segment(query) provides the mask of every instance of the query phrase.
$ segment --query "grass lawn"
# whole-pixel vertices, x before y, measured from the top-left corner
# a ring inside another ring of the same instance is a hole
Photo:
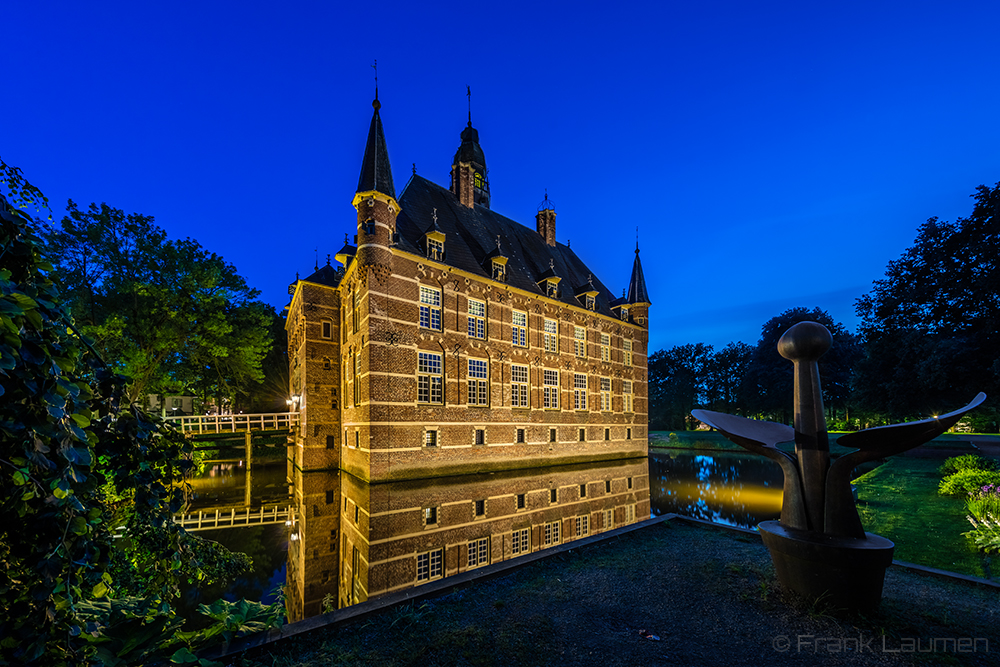
[[[865,529],[895,542],[896,548],[894,557],[900,560],[979,577],[987,577],[982,557],[961,533],[972,528],[967,520],[964,500],[939,495],[937,491],[941,476],[937,471],[944,460],[906,457],[893,457],[886,463],[854,481],[858,488],[858,510]]]

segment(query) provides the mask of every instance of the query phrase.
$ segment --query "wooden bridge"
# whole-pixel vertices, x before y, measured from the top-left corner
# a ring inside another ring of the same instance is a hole
[[[292,511],[289,506],[273,505],[253,509],[249,507],[201,510],[184,514],[174,515],[174,521],[189,531],[200,531],[221,528],[252,526],[284,523],[290,519]]]
[[[181,432],[190,435],[217,434],[277,431],[290,430],[299,424],[299,413],[295,412],[277,413],[212,415],[168,417],[164,421],[174,424]]]

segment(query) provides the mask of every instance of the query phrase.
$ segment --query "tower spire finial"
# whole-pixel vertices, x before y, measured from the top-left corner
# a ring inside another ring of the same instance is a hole
[[[467,85],[468,109],[468,126],[471,127],[471,86]]]
[[[373,106],[377,111],[380,107],[380,103],[378,99],[378,93],[377,70],[377,58],[372,66],[374,70],[375,86],[375,98],[373,102]]]
[[[636,230],[636,248],[635,252],[638,256],[639,250],[638,229],[639,229],[637,225]]]

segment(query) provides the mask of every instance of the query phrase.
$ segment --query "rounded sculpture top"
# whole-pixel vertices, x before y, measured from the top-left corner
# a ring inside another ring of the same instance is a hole
[[[800,322],[787,330],[778,341],[777,349],[781,356],[792,361],[814,361],[824,354],[832,345],[832,335],[826,327],[816,322]]]

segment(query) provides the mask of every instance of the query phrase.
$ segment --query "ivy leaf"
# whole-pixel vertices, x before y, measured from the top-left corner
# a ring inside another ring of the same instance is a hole
[[[93,587],[92,592],[93,597],[99,599],[104,597],[108,591],[108,587],[102,580]]]

